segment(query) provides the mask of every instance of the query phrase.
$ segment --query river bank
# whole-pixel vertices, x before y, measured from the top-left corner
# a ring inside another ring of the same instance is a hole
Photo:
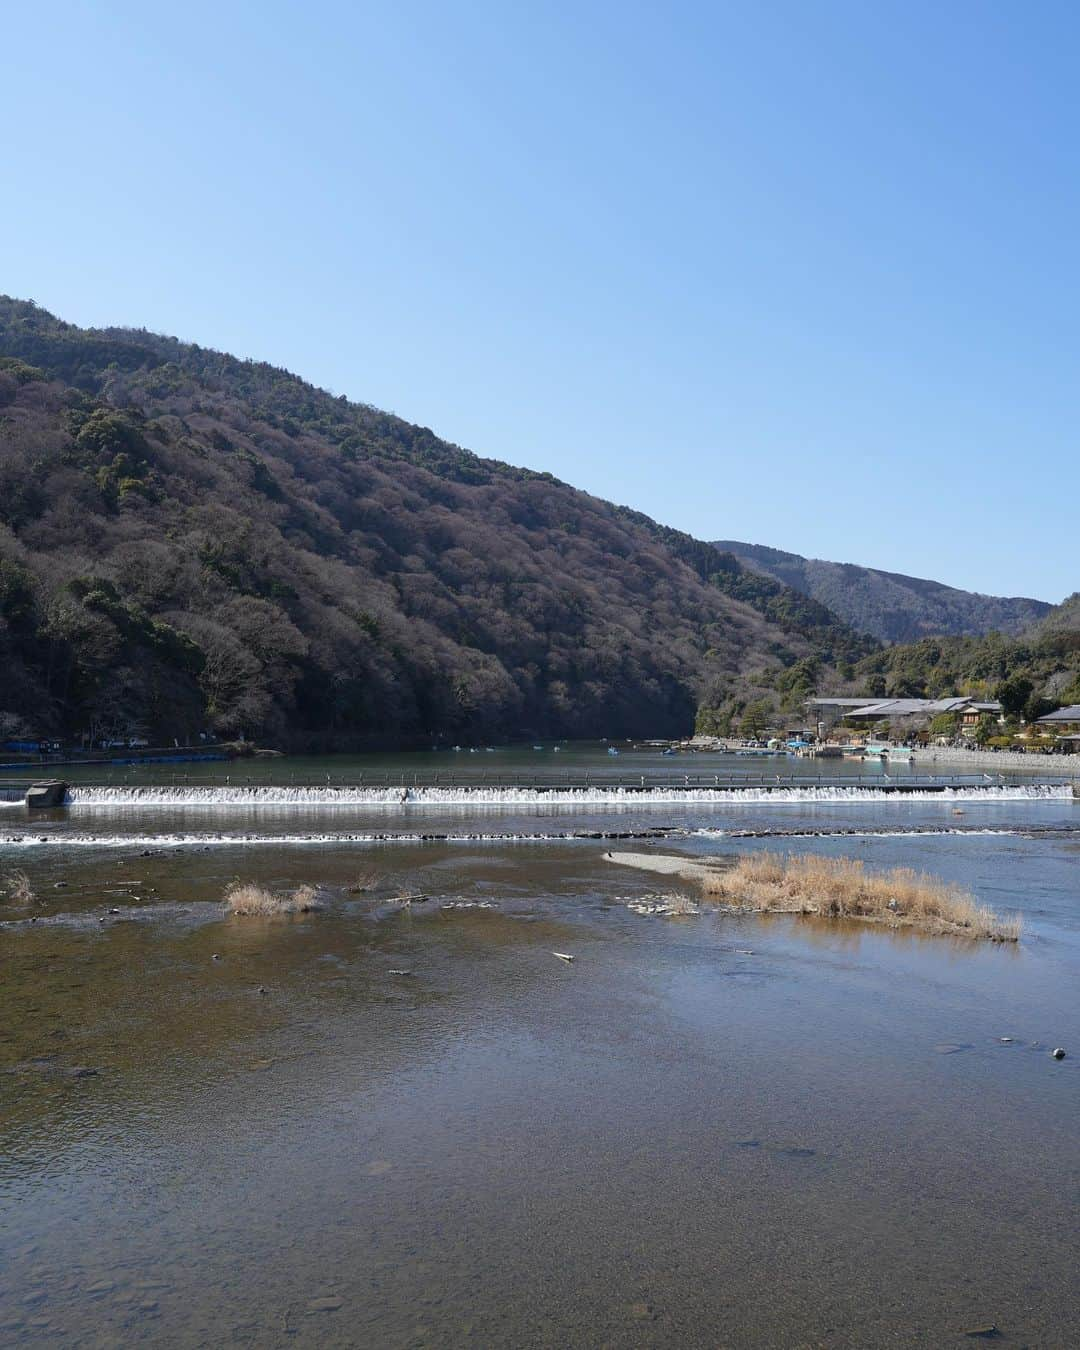
[[[1080,778],[1080,755],[1042,754],[1031,754],[1008,751],[975,750],[947,747],[925,747],[906,752],[911,755],[916,768],[934,766],[965,766],[975,770],[1002,773],[1019,769],[1044,775],[1070,775]]]

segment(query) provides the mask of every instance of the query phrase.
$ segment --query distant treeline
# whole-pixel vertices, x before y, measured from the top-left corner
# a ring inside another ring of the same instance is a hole
[[[1021,639],[992,633],[980,638],[928,638],[915,643],[878,648],[855,663],[843,660],[831,668],[813,657],[805,657],[762,678],[755,693],[734,685],[724,697],[706,702],[698,711],[697,728],[701,733],[756,735],[785,717],[796,725],[806,722],[802,701],[814,694],[850,695],[889,698],[939,698],[963,695],[1000,701],[1008,719],[1032,721],[1059,706],[1080,703],[1080,596],[1073,596]]]
[[[905,646],[892,646],[861,661],[855,670],[861,692],[886,697],[943,697],[956,693],[997,698],[1003,702],[1006,712],[1032,720],[1061,705],[1080,703],[1080,595],[1074,595],[1024,637],[1010,638],[994,632],[981,638],[928,639]]]

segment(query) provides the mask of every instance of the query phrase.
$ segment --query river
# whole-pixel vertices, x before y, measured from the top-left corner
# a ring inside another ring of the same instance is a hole
[[[963,1346],[992,1325],[1004,1345],[1080,1344],[1080,1146],[1080,801],[1039,781],[900,797],[858,787],[828,797],[813,781],[830,767],[571,747],[395,757],[82,771],[66,809],[30,814],[17,803],[0,809],[0,870],[24,869],[37,901],[0,907],[0,1323],[4,1344],[220,1346]],[[625,845],[710,857],[764,849],[861,857],[869,867],[912,866],[967,885],[984,901],[1025,920],[1021,944],[1007,947],[791,917],[641,915],[628,907],[669,882],[611,864],[604,854]],[[315,885],[321,911],[271,920],[225,918],[219,898],[236,877],[276,888]],[[805,781],[767,798],[755,782],[723,798],[687,791],[679,773],[801,774]],[[435,772],[474,777],[478,792],[377,798],[372,778],[427,779]],[[596,778],[584,794],[522,793],[489,780],[532,772]],[[666,769],[673,779],[662,792],[619,794],[616,779]]]

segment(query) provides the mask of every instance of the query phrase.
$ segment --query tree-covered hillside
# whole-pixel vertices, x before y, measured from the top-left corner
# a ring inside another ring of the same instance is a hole
[[[822,603],[856,629],[887,642],[911,642],[925,636],[977,636],[996,631],[1018,636],[1050,612],[1051,606],[1047,602],[1021,597],[999,597],[964,591],[938,582],[856,565],[807,558],[773,548],[734,541],[717,541],[715,547],[730,551],[746,565]]]
[[[1032,719],[1058,705],[1080,703],[1080,592],[1053,609],[1028,633],[1018,638],[995,633],[979,638],[925,639],[916,643],[883,649],[863,659],[855,669],[858,692],[891,697],[941,697],[956,694],[1002,698],[1006,711]]]
[[[284,371],[140,331],[77,329],[27,302],[0,298],[0,652],[6,674],[0,733],[187,738],[203,729],[316,747],[538,736],[673,734],[689,731],[698,702],[751,699],[801,661],[828,670],[873,649],[821,605],[697,541],[540,474],[482,459],[398,418],[320,391]]]

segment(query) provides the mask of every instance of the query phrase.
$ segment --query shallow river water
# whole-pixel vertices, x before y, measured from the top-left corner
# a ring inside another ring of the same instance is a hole
[[[108,794],[30,817],[16,804],[0,810],[0,871],[25,870],[38,901],[0,907],[0,1338],[3,1345],[620,1346],[963,1346],[992,1325],[1003,1346],[1080,1345],[1080,803],[1064,792],[928,797],[781,800],[692,798],[377,802]],[[997,909],[1023,915],[1025,936],[1015,949],[793,917],[641,916],[627,903],[670,888],[668,879],[614,865],[604,854],[624,847],[715,857],[763,848],[862,857],[870,867],[910,865],[965,884]],[[321,912],[271,920],[225,918],[219,899],[232,878],[319,888]],[[266,785],[297,780],[294,764],[259,767]],[[115,777],[130,788],[166,780],[147,771]]]

